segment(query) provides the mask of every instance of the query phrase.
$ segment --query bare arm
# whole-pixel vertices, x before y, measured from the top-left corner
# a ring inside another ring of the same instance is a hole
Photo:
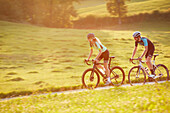
[[[102,53],[102,50],[100,48],[99,53],[96,58],[97,60],[99,58]]]
[[[88,59],[86,60],[89,60],[93,52],[93,49],[91,49],[89,55]]]
[[[142,55],[141,54],[141,58],[146,54],[148,50],[148,46],[145,46],[145,49]]]
[[[137,49],[137,47],[135,46],[131,59],[133,59],[136,53]]]

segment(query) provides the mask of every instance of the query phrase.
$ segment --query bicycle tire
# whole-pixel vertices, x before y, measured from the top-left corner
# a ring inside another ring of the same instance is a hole
[[[159,81],[165,80],[169,80],[169,73],[168,69],[165,65],[161,64],[160,64],[156,65],[156,67],[155,72],[157,80],[156,78],[156,80]],[[164,72],[161,70],[162,68],[164,71]],[[159,78],[159,76],[160,76],[160,77]]]
[[[146,75],[145,71],[141,68],[139,67],[141,66],[135,66],[131,68],[128,74],[128,79],[131,86],[132,86],[136,83],[141,83],[145,84],[146,80]],[[138,77],[135,75],[139,74],[139,69],[141,69],[140,72],[140,76]],[[142,74],[142,75],[141,76],[141,74]]]
[[[125,75],[124,71],[121,67],[117,66],[115,66],[111,68],[110,71],[111,84],[115,86],[119,86],[122,85],[125,79]]]
[[[83,72],[82,79],[82,83],[84,87],[88,89],[92,89],[97,87],[100,81],[100,77],[97,71],[95,69],[94,72],[94,79],[92,80],[91,81],[90,76],[93,70],[93,68],[90,68],[88,69]],[[94,81],[95,78],[95,83],[90,83]],[[88,82],[89,80],[89,84]]]

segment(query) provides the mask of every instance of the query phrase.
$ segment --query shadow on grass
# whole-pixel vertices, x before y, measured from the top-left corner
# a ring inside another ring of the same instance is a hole
[[[35,74],[40,72],[35,71],[31,71],[27,73],[30,74]]]
[[[170,58],[170,56],[164,56],[164,58]]]
[[[57,73],[62,72],[64,71],[58,70],[53,70],[50,72]]]
[[[69,66],[64,68],[67,69],[75,69]]]
[[[34,83],[35,85],[39,85],[45,83],[44,81],[39,81]]]
[[[17,75],[17,73],[15,72],[11,72],[7,73],[7,75]]]
[[[6,81],[24,81],[24,79],[20,77],[16,77],[18,78],[14,78]]]

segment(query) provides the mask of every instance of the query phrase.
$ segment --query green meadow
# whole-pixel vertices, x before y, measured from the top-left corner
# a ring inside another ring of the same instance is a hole
[[[133,65],[129,62],[134,46],[134,41],[132,37],[133,32],[137,30],[142,31],[142,36],[146,36],[154,43],[156,48],[155,53],[160,55],[156,59],[156,63],[163,63],[170,69],[170,49],[170,33],[169,22],[162,22],[158,23],[154,22],[146,22],[128,25],[116,26],[108,28],[108,27],[102,30],[96,30],[62,29],[39,27],[25,24],[21,24],[2,21],[0,21],[0,92],[1,98],[8,96],[13,96],[29,94],[41,92],[58,91],[66,90],[71,89],[78,89],[82,88],[81,77],[84,70],[91,67],[82,62],[88,57],[90,48],[86,36],[88,33],[93,32],[110,51],[110,56],[114,56],[116,57],[112,62],[112,66],[121,66],[124,70],[127,77],[128,72]],[[144,48],[140,45],[136,57],[142,54]],[[92,59],[99,53],[95,50]],[[100,84],[103,84],[102,80]]]
[[[127,16],[129,16],[141,13],[151,13],[156,10],[163,11],[169,11],[170,9],[170,2],[167,0],[129,0],[131,1],[126,1],[126,3],[128,11]],[[108,16],[110,15],[107,10],[106,7],[106,1],[104,0],[87,0],[80,2],[80,4],[75,4],[76,10],[77,8],[78,13],[80,16],[81,17],[87,16],[88,15],[92,15],[90,14],[97,16]]]
[[[170,109],[170,94],[169,96],[170,88],[170,82],[166,82],[166,83],[139,86],[127,87],[114,87],[109,89],[95,90],[89,90],[81,92],[70,93],[66,94],[53,94],[34,96],[33,95],[29,97],[11,99],[9,100],[5,100],[0,102],[0,112],[3,113],[37,113],[92,113],[144,113],[169,113]]]

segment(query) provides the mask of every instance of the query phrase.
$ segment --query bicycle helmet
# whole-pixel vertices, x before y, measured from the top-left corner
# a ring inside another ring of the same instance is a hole
[[[89,33],[87,36],[88,39],[94,37],[95,37],[94,33]]]
[[[141,33],[138,31],[137,31],[133,33],[133,37],[135,38],[136,37],[141,36]]]

